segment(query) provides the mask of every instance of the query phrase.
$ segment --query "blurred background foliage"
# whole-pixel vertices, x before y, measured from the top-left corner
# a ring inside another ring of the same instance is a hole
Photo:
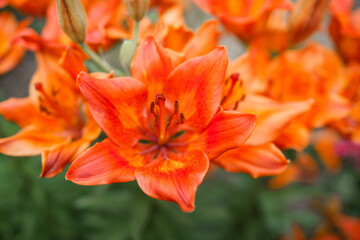
[[[196,197],[196,210],[192,213],[183,213],[176,204],[152,199],[140,191],[136,182],[89,187],[76,185],[64,179],[66,171],[51,179],[39,178],[41,167],[40,157],[16,158],[0,154],[0,239],[8,240],[77,239],[113,239],[156,240],[160,239],[173,240],[195,240],[204,239],[208,240],[229,239],[278,239],[289,234],[295,224],[300,225],[306,235],[311,236],[317,226],[323,222],[325,217],[321,208],[330,197],[337,196],[342,200],[342,212],[346,215],[360,217],[360,174],[353,166],[351,159],[344,159],[342,170],[334,174],[322,168],[319,175],[312,184],[294,183],[289,186],[275,190],[268,187],[269,177],[254,179],[247,175],[227,173],[219,168],[210,173],[199,187]],[[27,84],[36,67],[32,53],[27,53],[26,57],[16,69],[0,78],[2,100],[9,97],[22,97],[27,95]],[[0,117],[0,137],[10,136],[18,131],[18,127]],[[229,52],[237,56],[245,48],[229,35],[222,43],[237,45]],[[36,19],[31,26],[39,32],[44,24],[44,19]],[[190,20],[197,16],[203,20],[190,22],[202,22],[206,17],[203,13],[199,17],[199,9],[187,16]],[[297,153],[288,150],[287,157],[293,161]],[[316,159],[316,153],[311,147],[306,150]]]

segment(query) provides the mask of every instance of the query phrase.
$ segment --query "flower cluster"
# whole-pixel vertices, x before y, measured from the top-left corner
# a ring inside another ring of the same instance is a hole
[[[31,78],[28,98],[9,98],[0,103],[0,114],[6,119],[19,125],[21,129],[17,134],[0,139],[0,153],[15,156],[41,155],[42,163],[41,177],[55,177],[71,162],[65,178],[79,185],[95,185],[136,181],[143,192],[153,198],[176,202],[184,212],[192,212],[195,207],[195,197],[198,185],[219,166],[229,172],[246,173],[255,178],[266,176],[279,175],[269,181],[269,187],[278,188],[295,181],[313,181],[319,169],[315,161],[303,151],[311,142],[328,168],[334,171],[340,168],[340,148],[360,144],[360,45],[359,10],[352,11],[352,0],[331,0],[330,5],[324,0],[298,0],[294,3],[288,0],[194,0],[194,2],[175,0],[91,0],[71,0],[13,1],[0,1],[34,17],[46,16],[46,23],[40,34],[30,28],[31,17],[18,22],[11,12],[0,12],[0,21],[3,27],[0,31],[0,75],[14,68],[27,50],[35,52],[37,69]],[[331,16],[329,31],[338,51],[306,39],[320,28],[328,9]],[[184,13],[195,4],[216,18],[206,21],[195,31],[186,25]],[[249,48],[241,55],[229,61],[227,48],[219,44],[222,38],[231,34],[245,42]],[[120,62],[111,65],[102,55],[102,51],[109,52],[119,51]],[[299,153],[292,164],[282,152],[287,149],[294,149]],[[106,138],[98,138],[102,130]],[[120,49],[112,47],[122,44]]]

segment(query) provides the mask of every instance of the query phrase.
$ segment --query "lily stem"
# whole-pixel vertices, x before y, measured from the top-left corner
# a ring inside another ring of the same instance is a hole
[[[133,38],[136,44],[137,42],[138,44],[139,36],[139,29],[140,21],[138,20],[135,21],[134,34]]]
[[[82,43],[81,46],[85,53],[89,56],[92,61],[102,69],[107,72],[111,72],[113,71],[116,76],[124,76],[126,75],[124,71],[116,68],[111,65],[107,62],[89,47],[86,43]]]

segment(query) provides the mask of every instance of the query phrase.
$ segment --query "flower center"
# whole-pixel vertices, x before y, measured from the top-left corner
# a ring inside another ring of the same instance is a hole
[[[74,138],[77,138],[81,136],[81,130],[83,127],[84,123],[80,115],[73,115],[74,112],[64,108],[57,102],[56,97],[59,91],[52,90],[50,95],[44,88],[43,84],[38,82],[39,83],[35,83],[35,89],[41,94],[38,96],[39,104],[39,110],[47,116],[55,118],[60,122],[64,120],[66,127],[74,133]]]
[[[150,140],[140,140],[139,143],[145,144],[149,144],[150,147],[139,153],[142,154],[155,153],[154,159],[161,153],[165,159],[168,159],[167,154],[167,150],[174,151],[174,148],[187,145],[187,143],[170,142],[184,133],[184,131],[175,131],[178,125],[183,124],[185,120],[184,114],[179,112],[179,105],[178,101],[174,101],[174,108],[172,114],[168,114],[165,104],[166,99],[163,94],[157,94],[154,102],[151,102],[150,109],[150,117],[153,118],[153,127],[156,137],[153,136],[149,133],[144,130],[143,132]]]

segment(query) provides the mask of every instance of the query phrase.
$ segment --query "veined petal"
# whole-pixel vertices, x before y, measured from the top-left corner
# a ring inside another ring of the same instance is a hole
[[[85,57],[83,53],[76,49],[69,47],[63,53],[58,63],[72,75],[73,79],[76,79],[78,74],[82,71],[86,71],[86,68],[84,64],[84,60],[88,57]]]
[[[130,149],[124,146],[120,147],[116,145],[109,139],[105,139],[105,140],[94,145],[79,156],[70,166],[66,175],[66,179],[81,185],[93,185],[108,184],[118,182],[126,182],[135,180],[135,168],[141,166],[145,163],[146,159],[137,153],[134,149]]]
[[[207,55],[188,60],[174,69],[169,77],[163,93],[170,98],[178,101],[179,103],[180,110],[185,116],[187,124],[195,130],[200,131],[204,130],[219,107],[221,98],[223,85],[225,81],[225,76],[228,60],[226,49],[223,47],[219,47]]]
[[[308,144],[309,143],[309,139],[310,131],[306,125],[300,122],[294,122],[296,121],[292,122],[282,130],[280,134],[275,141],[275,144],[281,148],[282,149],[292,148],[297,150],[300,151],[305,148]]]
[[[170,25],[167,30],[166,34],[164,37],[162,46],[163,45],[166,49],[170,49],[177,52],[182,52],[183,49],[188,42],[192,39],[194,35],[193,31],[187,28],[183,25],[176,26]]]
[[[218,21],[214,20],[210,20],[206,22],[197,30],[197,31],[192,38],[186,45],[183,51],[185,54],[185,58],[188,59],[204,55],[210,52],[218,46],[218,43],[219,33],[217,29],[219,24]]]
[[[38,129],[30,126],[24,128],[16,134],[10,137],[0,139],[0,152],[7,155],[16,156],[30,156],[37,155],[46,150],[53,149],[60,145],[70,141],[70,139],[60,137],[48,132],[44,132],[44,130]]]
[[[155,94],[162,93],[163,86],[165,81],[173,68],[170,56],[167,53],[163,47],[158,44],[156,40],[152,37],[148,37],[138,48],[134,56],[133,60],[131,64],[131,71],[132,77],[139,80],[145,84],[149,86],[149,95],[150,99],[155,98]]]
[[[86,124],[85,125],[82,131],[82,138],[87,140],[87,141],[91,142],[97,138],[100,135],[101,131],[100,127],[99,126],[94,119],[89,110],[87,106],[84,111],[87,118]]]
[[[282,153],[275,145],[271,143],[255,146],[244,145],[238,148],[226,152],[217,158],[212,161],[219,165],[229,172],[244,172],[249,174],[254,178],[265,176],[274,175],[282,173],[288,166],[289,162]]]
[[[10,50],[5,55],[1,57],[0,62],[0,75],[8,72],[17,66],[18,64],[22,59],[24,55],[26,50],[22,46],[14,45],[16,46],[12,46]]]
[[[330,122],[330,121],[339,120],[345,117],[350,114],[351,107],[351,103],[346,99],[339,95],[335,93],[330,92],[328,96],[323,98],[316,101],[312,109],[311,124],[315,127],[321,127]]]
[[[228,111],[223,111],[221,110],[215,114],[208,127],[203,134],[204,144],[204,150],[210,160],[214,159],[226,151],[239,147],[248,139],[250,135],[253,131],[255,127],[256,120],[256,116],[251,114]]]
[[[252,41],[249,45],[248,51],[240,56],[236,59],[230,62],[227,71],[227,75],[228,77],[235,73],[239,73],[241,78],[244,82],[244,87],[246,92],[257,93],[261,93],[265,91],[267,87],[268,81],[268,70],[270,63],[271,59],[269,51],[258,41]]]
[[[40,115],[38,111],[35,106],[30,99],[31,98],[11,98],[9,99],[4,101],[0,103],[0,114],[5,118],[10,121],[14,122],[20,126],[25,126],[32,123],[37,116]]]
[[[283,103],[277,102],[269,98],[264,97],[255,95],[248,95],[245,100],[239,104],[238,110],[242,112],[246,112],[254,114],[257,116],[257,123],[254,131],[247,141],[247,144],[252,145],[259,145],[267,143],[273,141],[280,134],[282,129],[288,124],[297,116],[309,110],[312,104],[313,104],[313,100],[309,100],[296,102],[287,102]]]
[[[127,138],[130,145],[132,140],[136,139],[137,128],[141,125],[141,117],[146,103],[147,95],[147,91],[145,85],[135,79],[126,77],[106,79],[95,79],[85,72],[81,72],[78,77],[78,81],[80,90],[84,96],[88,105],[90,111],[96,121],[111,140],[118,144],[123,143],[123,139]],[[131,135],[124,135],[126,132],[134,130]]]
[[[63,115],[67,115],[68,120],[73,118],[79,114],[79,101],[81,96],[77,87],[74,82],[74,80],[70,74],[63,68],[59,65],[57,59],[51,52],[45,51],[38,51],[35,55],[38,66],[37,70],[32,77],[29,87],[29,95],[33,102],[38,106],[42,106],[44,98],[44,93],[36,88],[36,84],[41,84],[44,92],[48,95],[51,100],[57,102],[57,110],[53,109],[57,112],[60,111]]]
[[[167,201],[172,201],[177,203],[183,211],[188,212],[193,211],[195,207],[194,203],[195,199],[195,194],[198,186],[202,181],[209,167],[209,161],[205,154],[202,151],[196,150],[182,154],[173,154],[169,155],[169,159],[167,160],[160,158],[143,167],[137,168],[135,173],[137,181],[140,187],[145,193],[151,197]]]
[[[42,171],[40,177],[44,177],[49,178],[53,177],[60,173],[64,168],[64,167],[77,157],[77,156],[88,148],[91,142],[81,139],[76,141],[62,145],[53,150],[47,151],[42,152]]]

